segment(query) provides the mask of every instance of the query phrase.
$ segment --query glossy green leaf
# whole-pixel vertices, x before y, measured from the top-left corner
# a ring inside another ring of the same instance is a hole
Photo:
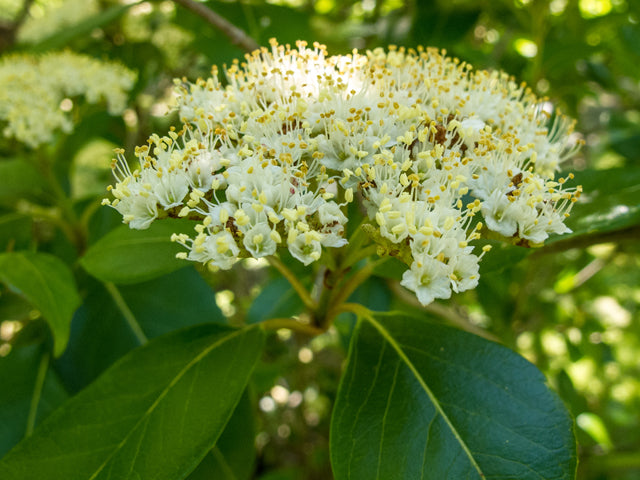
[[[388,311],[391,303],[392,297],[386,282],[382,278],[376,277],[371,277],[359,286],[349,298],[348,302],[358,303],[374,311]],[[356,316],[351,313],[342,313],[334,320],[334,325],[340,336],[345,351],[348,349],[353,331],[357,322]]]
[[[66,400],[67,394],[56,375],[48,366],[48,355],[42,345],[30,345],[22,347],[14,347],[7,357],[0,357],[0,419],[0,458],[24,437],[30,422],[38,423],[45,418],[58,406]]]
[[[191,472],[216,442],[239,400],[261,351],[264,337],[262,330],[256,327],[240,330],[212,324],[188,328],[156,339],[125,356],[86,389],[63,405],[38,427],[32,436],[20,443],[0,461],[0,477],[4,480],[39,478],[67,480],[141,479],[170,480],[184,477]]]
[[[604,170],[588,170],[577,172],[574,182],[583,186],[583,194],[573,208],[567,224],[574,232],[571,236],[613,231],[640,224],[640,167],[629,167]],[[570,236],[565,235],[553,237],[553,241],[562,241]]]
[[[187,267],[149,281],[129,286],[124,286],[119,288],[124,300],[138,320],[145,334],[151,338],[170,332],[178,328],[203,323],[226,323],[226,319],[216,304],[215,293],[193,266],[189,264]]]
[[[101,280],[118,284],[128,284],[144,282],[191,264],[186,261],[175,258],[175,254],[185,249],[170,240],[172,233],[185,233],[192,234],[195,223],[185,220],[167,219],[154,222],[147,230],[132,230],[126,225],[122,225],[103,237],[90,247],[81,261],[82,266],[92,275]]]
[[[253,409],[248,392],[245,392],[215,446],[205,457],[201,463],[186,480],[248,480],[253,470],[256,454],[254,446],[255,429]]]
[[[251,305],[247,314],[247,323],[257,323],[271,318],[282,317],[286,317],[298,314],[304,310],[304,304],[291,285],[285,278],[281,277],[274,279],[263,288]]]
[[[68,340],[72,315],[81,302],[72,273],[65,263],[53,256],[46,253],[18,252],[0,254],[0,280],[27,298],[40,311],[50,327],[54,338],[54,352],[57,357],[64,351]]]
[[[331,458],[336,480],[353,479],[516,479],[573,479],[576,467],[576,452],[572,421],[558,397],[547,388],[543,375],[530,363],[506,348],[462,331],[404,316],[367,314],[360,320],[352,341],[347,365],[334,408],[331,435]]]
[[[537,250],[536,249],[517,246],[496,240],[482,240],[474,244],[476,253],[481,254],[483,245],[491,245],[491,250],[484,255],[480,262],[480,275],[484,275],[493,272],[500,272],[506,268],[516,264]]]
[[[56,365],[68,389],[75,392],[83,388],[119,358],[141,344],[135,333],[109,291],[99,282],[89,279],[85,284],[87,295],[83,304],[77,311],[72,323],[71,334],[67,349]],[[222,323],[226,321],[215,302],[215,293],[192,266],[143,283],[115,288],[146,338],[153,338],[189,326],[205,323]]]

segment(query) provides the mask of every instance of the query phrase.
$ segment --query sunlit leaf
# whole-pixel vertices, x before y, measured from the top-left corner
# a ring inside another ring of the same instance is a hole
[[[77,24],[59,31],[35,44],[28,47],[28,51],[41,52],[62,48],[76,38],[89,34],[96,29],[108,24],[116,20],[130,8],[134,5],[142,2],[135,2],[124,5],[116,5],[106,9],[93,16],[81,21]]]

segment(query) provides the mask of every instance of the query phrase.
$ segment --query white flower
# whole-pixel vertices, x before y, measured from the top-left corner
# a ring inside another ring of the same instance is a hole
[[[451,295],[451,289],[447,266],[437,260],[426,255],[422,255],[415,259],[410,269],[404,272],[401,282],[401,285],[415,292],[418,299],[423,305],[429,305],[435,298],[448,299]]]
[[[321,236],[318,232],[310,231],[298,234],[293,230],[288,242],[288,247],[290,254],[305,265],[309,265],[310,263],[318,260],[321,255]]]
[[[255,258],[264,257],[275,253],[277,247],[276,243],[271,235],[272,230],[269,227],[266,222],[264,223],[259,223],[247,231],[244,236],[243,241],[244,246],[251,254]]]
[[[456,292],[460,292],[472,289],[477,286],[479,279],[479,258],[475,255],[469,254],[452,257],[449,262],[449,266],[452,271],[450,275],[451,281],[451,288]]]
[[[500,190],[495,190],[483,203],[482,208],[482,212],[488,228],[506,237],[511,237],[516,233],[518,226],[518,220],[526,216],[527,213],[520,202],[511,201],[508,195]]]
[[[189,259],[203,263],[208,263],[223,270],[231,268],[236,261],[239,250],[232,235],[227,231],[222,231],[212,235],[203,234],[197,237],[189,254]]]

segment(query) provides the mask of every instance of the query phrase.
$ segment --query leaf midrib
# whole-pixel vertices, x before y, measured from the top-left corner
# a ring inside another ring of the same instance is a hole
[[[471,463],[482,479],[486,477],[473,456],[470,450],[447,415],[442,408],[437,398],[428,386],[414,365],[404,352],[400,346],[385,328],[370,315],[364,315],[363,318],[371,323],[381,335],[394,349],[402,360],[407,366],[429,398],[437,411],[440,414]]]
[[[115,447],[111,453],[92,475],[88,480],[94,480],[126,443],[131,436],[136,431],[143,421],[149,417],[167,394],[189,370],[213,350],[229,340],[241,334],[248,332],[252,327],[235,331],[213,343],[190,361],[172,380],[163,390],[152,404],[144,413],[119,444]]]

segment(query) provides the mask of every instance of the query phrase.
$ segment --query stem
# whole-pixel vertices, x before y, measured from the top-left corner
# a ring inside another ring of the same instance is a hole
[[[203,4],[190,0],[174,0],[174,2],[180,5],[198,15],[223,33],[230,40],[232,44],[238,46],[248,52],[259,49],[258,43],[245,32],[225,19]]]
[[[295,275],[281,260],[274,256],[265,257],[270,264],[270,265],[277,269],[289,282],[297,293],[307,308],[314,311],[318,308],[318,306],[304,286],[300,282]]]
[[[36,376],[33,395],[32,396],[27,421],[25,436],[30,436],[33,432],[36,423],[38,407],[41,397],[47,370],[49,365],[50,354],[48,352],[44,352],[41,357]]]
[[[338,289],[336,289],[335,297],[331,301],[332,305],[338,306],[346,302],[353,292],[370,277],[376,267],[387,261],[390,257],[386,256],[375,261],[370,262],[352,276],[348,278],[346,282]]]
[[[86,248],[87,234],[74,209],[72,201],[62,187],[51,167],[51,163],[46,159],[40,158],[39,164],[41,172],[50,184],[57,205],[60,209],[64,217],[61,221],[66,219],[67,223],[66,227],[61,227],[75,247],[79,254],[82,254]]]
[[[565,239],[556,241],[546,245],[538,250],[532,255],[541,255],[569,250],[575,248],[585,248],[589,246],[601,243],[609,243],[614,242],[619,243],[623,241],[630,241],[635,242],[640,234],[640,226],[633,226],[628,228],[607,232],[598,232],[590,234],[579,235]]]
[[[4,23],[0,23],[0,52],[10,49],[14,45],[17,33],[20,28],[27,18],[31,6],[34,2],[34,0],[25,0],[20,11],[18,13],[12,22]]]
[[[292,318],[272,318],[264,321],[260,323],[261,327],[268,330],[277,330],[283,328],[288,329],[312,336],[316,336],[326,331],[312,325],[306,324]]]
[[[370,317],[372,311],[360,304],[354,303],[344,303],[335,308],[336,315],[340,313],[351,313],[355,314],[358,318],[365,317]]]
[[[139,323],[115,285],[110,282],[103,282],[104,286],[109,293],[131,329],[138,340],[141,344],[145,344],[148,340]]]

